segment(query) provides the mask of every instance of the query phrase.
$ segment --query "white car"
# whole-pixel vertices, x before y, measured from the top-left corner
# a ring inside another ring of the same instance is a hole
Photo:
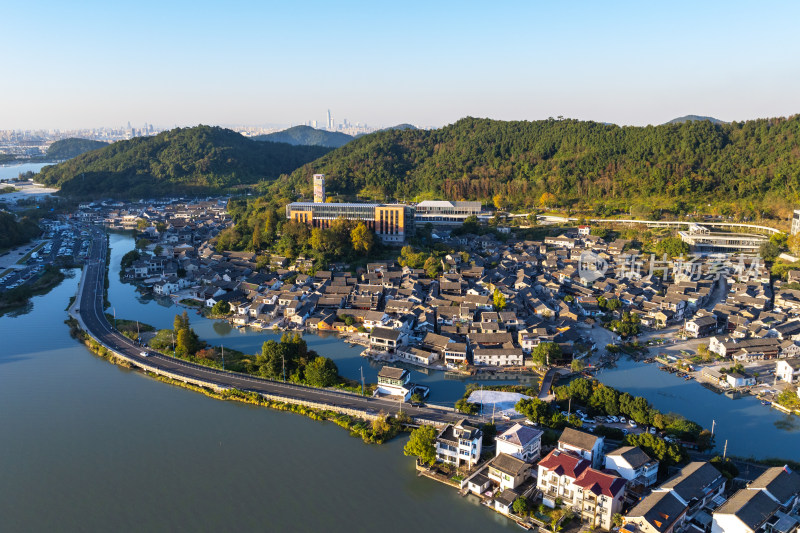
[[[147,353],[149,352],[144,351],[140,352],[140,356],[145,357],[147,357],[151,354]]]
[[[627,422],[625,417],[619,417],[619,422],[623,424],[625,424]]]
[[[649,432],[651,435],[655,435],[656,433],[656,429],[655,427],[651,427],[649,428]]]
[[[629,422],[628,423],[631,428],[635,428],[637,427],[637,423],[633,420],[629,420]]]
[[[609,422],[614,423],[620,422],[617,416],[614,416],[612,415],[608,417]]]

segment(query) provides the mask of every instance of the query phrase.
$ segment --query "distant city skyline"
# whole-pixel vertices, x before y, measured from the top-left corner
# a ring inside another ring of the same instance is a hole
[[[688,114],[708,115],[727,121],[792,115],[799,112],[800,76],[795,21],[800,19],[800,4],[791,2],[679,1],[656,5],[627,2],[511,2],[490,6],[475,2],[406,2],[392,6],[363,2],[306,2],[301,7],[284,3],[231,2],[222,9],[218,3],[177,1],[164,4],[147,0],[135,4],[22,2],[5,5],[0,30],[15,51],[3,59],[6,76],[0,90],[0,129],[73,129],[146,123],[165,128],[201,124],[238,125],[327,123],[327,109],[336,117],[380,128],[406,122],[422,127],[440,127],[467,116],[512,120],[534,120],[557,116],[627,125],[657,124]]]

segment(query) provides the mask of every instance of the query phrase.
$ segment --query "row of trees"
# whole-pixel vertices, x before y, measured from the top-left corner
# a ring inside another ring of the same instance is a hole
[[[665,414],[654,408],[645,398],[622,393],[595,380],[583,378],[578,378],[573,380],[567,385],[555,387],[554,392],[557,400],[564,401],[571,399],[587,408],[592,416],[602,415],[623,416],[633,420],[639,424],[653,426],[683,440],[697,442],[700,447],[709,445],[711,440],[710,431],[703,429],[700,425],[681,416],[671,413]]]

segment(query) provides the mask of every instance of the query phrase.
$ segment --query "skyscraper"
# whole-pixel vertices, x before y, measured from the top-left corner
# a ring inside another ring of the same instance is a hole
[[[331,113],[331,112],[328,108],[327,115],[327,128],[329,131],[333,131],[333,121]]]
[[[314,199],[314,203],[325,203],[325,178],[324,174],[314,174],[313,177]]]

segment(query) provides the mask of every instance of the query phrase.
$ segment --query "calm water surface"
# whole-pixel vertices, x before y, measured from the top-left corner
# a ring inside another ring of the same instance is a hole
[[[42,169],[40,168],[53,163],[21,163],[23,164],[7,165],[0,165],[0,181],[10,179],[17,178],[20,173],[30,171],[37,173]]]

